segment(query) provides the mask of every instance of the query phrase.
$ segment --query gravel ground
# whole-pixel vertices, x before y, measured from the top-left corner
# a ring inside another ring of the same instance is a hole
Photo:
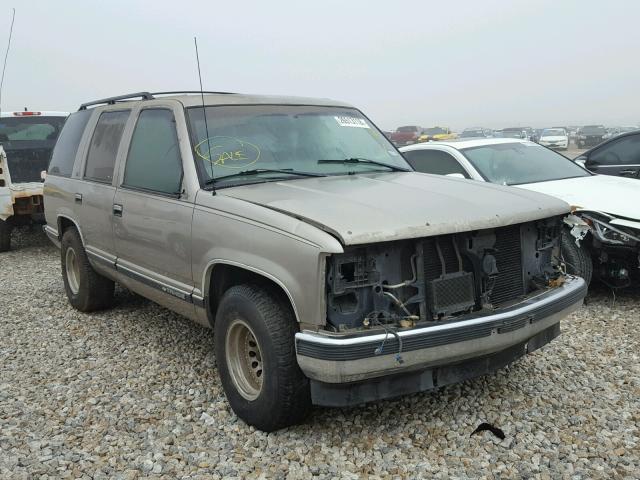
[[[227,478],[231,477],[266,478],[360,478],[430,477],[441,478],[640,478],[640,330],[640,291],[619,292],[615,304],[609,291],[595,288],[585,307],[563,323],[563,335],[546,347],[493,375],[430,392],[351,409],[316,409],[305,425],[270,434],[260,433],[240,422],[227,405],[215,368],[211,333],[160,307],[125,291],[118,291],[115,309],[92,315],[81,314],[69,307],[64,295],[57,252],[40,232],[19,234],[14,251],[0,255],[0,478]],[[470,435],[481,422],[489,422],[502,429],[507,437],[501,441],[489,432]]]

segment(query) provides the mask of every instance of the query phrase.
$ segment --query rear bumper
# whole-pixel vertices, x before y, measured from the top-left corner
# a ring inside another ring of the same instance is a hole
[[[459,363],[471,359],[476,359],[520,345],[544,331],[557,325],[561,319],[579,308],[587,291],[585,281],[578,277],[567,277],[567,281],[561,286],[530,297],[518,304],[490,315],[471,315],[455,321],[398,331],[397,335],[402,339],[401,363],[397,357],[401,345],[394,335],[382,333],[338,334],[304,331],[296,334],[295,343],[298,363],[305,374],[312,380],[328,384],[342,384]]]

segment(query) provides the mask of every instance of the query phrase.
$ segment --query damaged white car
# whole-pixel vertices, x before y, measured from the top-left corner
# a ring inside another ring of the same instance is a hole
[[[10,250],[12,227],[36,223],[44,223],[42,172],[47,170],[52,151],[68,113],[60,112],[21,111],[0,113],[0,252]]]
[[[593,174],[563,156],[532,142],[509,139],[479,139],[465,141],[435,142],[402,148],[403,155],[417,171],[461,177],[498,184],[515,186],[558,197],[573,206],[574,213],[565,218],[564,222],[567,227],[564,232],[562,253],[569,272],[580,275],[589,283],[593,275],[612,287],[623,287],[640,279],[640,191],[637,180]]]

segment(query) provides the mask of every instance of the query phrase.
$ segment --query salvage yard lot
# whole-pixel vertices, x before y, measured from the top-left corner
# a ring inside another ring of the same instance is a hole
[[[267,435],[248,427],[235,417],[226,401],[216,372],[211,333],[171,312],[128,292],[117,290],[115,309],[90,315],[71,309],[64,294],[59,264],[59,254],[42,233],[24,231],[17,234],[14,250],[0,255],[0,478],[64,477],[127,478],[152,475],[168,478],[284,477],[356,478],[365,475],[383,478],[397,475],[449,477],[526,477],[540,475],[542,479],[577,475],[595,478],[637,478],[640,467],[640,290],[618,292],[614,303],[612,292],[602,287],[593,288],[586,306],[562,323],[563,334],[551,344],[494,375],[429,392],[350,409],[317,409],[305,424]],[[481,422],[489,422],[503,430],[507,438],[500,440],[488,432],[470,435]]]

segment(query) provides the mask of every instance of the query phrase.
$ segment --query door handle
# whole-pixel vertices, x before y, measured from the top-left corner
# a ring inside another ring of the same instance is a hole
[[[619,173],[622,175],[634,175],[638,173],[638,170],[632,169],[628,169],[624,170],[621,170]]]
[[[123,209],[122,205],[118,204],[113,204],[113,215],[115,216],[122,217]]]
[[[81,193],[75,193],[75,202],[81,204],[82,202],[83,197]]]

